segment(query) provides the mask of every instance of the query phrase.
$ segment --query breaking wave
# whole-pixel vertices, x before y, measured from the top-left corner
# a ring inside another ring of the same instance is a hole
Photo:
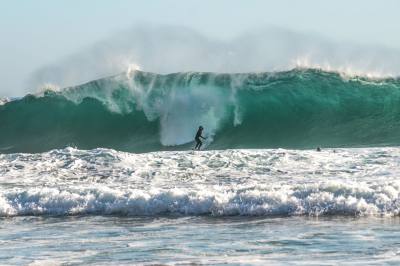
[[[400,82],[397,78],[372,79],[358,76],[352,77],[316,69],[295,69],[287,72],[263,73],[228,74],[192,72],[163,75],[134,71],[61,90],[47,90],[39,95],[32,95],[0,105],[0,152],[39,152],[70,146],[85,149],[104,147],[133,152],[143,152],[173,149],[178,150],[190,148],[198,125],[203,125],[208,139],[206,145],[211,149],[242,148],[309,148],[317,146],[334,147],[383,146],[400,145]]]
[[[398,216],[400,211],[400,203],[399,196],[400,186],[399,182],[384,185],[348,184],[340,182],[293,186],[287,185],[271,188],[265,185],[253,186],[239,186],[234,188],[213,186],[215,188],[199,188],[195,190],[179,188],[166,190],[153,188],[152,190],[128,189],[119,188],[115,189],[107,187],[70,188],[66,190],[55,188],[42,188],[16,189],[12,191],[0,193],[0,216],[41,215],[117,215],[140,216],[172,215],[251,216],[276,216],[309,215],[313,216],[330,215],[350,215],[354,216],[371,215],[381,215]]]

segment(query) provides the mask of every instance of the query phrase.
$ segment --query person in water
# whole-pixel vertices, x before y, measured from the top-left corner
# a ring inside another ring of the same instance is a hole
[[[201,137],[202,139],[206,139],[206,138],[202,136],[203,127],[201,126],[200,126],[197,132],[195,137],[196,145],[194,149],[200,150],[200,148],[202,145]]]

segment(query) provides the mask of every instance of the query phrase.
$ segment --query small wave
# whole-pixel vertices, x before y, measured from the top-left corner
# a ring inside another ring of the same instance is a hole
[[[308,185],[300,185],[294,186],[286,185],[272,188],[266,185],[257,186],[219,187],[200,187],[196,189],[160,189],[154,188],[147,190],[100,187],[70,188],[65,189],[55,188],[40,188],[16,189],[9,191],[2,191],[0,195],[0,216],[41,215],[117,215],[140,216],[175,215],[244,216],[281,216],[304,215],[316,216],[331,215],[352,215],[356,216],[375,215],[395,216],[399,215],[400,207],[400,183],[396,182],[383,185],[371,185],[356,183],[331,182]]]

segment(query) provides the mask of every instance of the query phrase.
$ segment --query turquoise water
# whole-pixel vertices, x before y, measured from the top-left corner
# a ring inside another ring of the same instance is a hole
[[[132,152],[144,152],[164,150],[186,150],[193,145],[194,132],[202,124],[208,137],[206,145],[209,149],[259,148],[313,148],[317,146],[330,147],[362,147],[395,146],[400,144],[400,80],[391,78],[381,79],[370,79],[363,77],[348,77],[338,73],[311,69],[295,69],[288,72],[235,74],[201,73],[196,72],[161,75],[137,71],[94,81],[59,91],[47,91],[38,95],[32,95],[0,105],[0,152],[41,152],[69,146],[87,150],[100,147]]]

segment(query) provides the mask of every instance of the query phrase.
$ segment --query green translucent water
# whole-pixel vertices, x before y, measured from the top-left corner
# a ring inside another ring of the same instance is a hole
[[[106,147],[124,151],[141,152],[171,149],[175,150],[188,149],[198,126],[203,125],[209,138],[208,149],[245,148],[314,148],[318,146],[332,147],[391,146],[400,144],[400,81],[396,79],[371,80],[363,77],[343,77],[339,74],[312,69],[300,70],[296,69],[289,72],[237,74],[195,73],[180,73],[163,75],[141,72],[107,78],[57,92],[47,92],[39,96],[29,96],[0,106],[0,152],[39,152],[70,146],[86,149],[100,147]]]

